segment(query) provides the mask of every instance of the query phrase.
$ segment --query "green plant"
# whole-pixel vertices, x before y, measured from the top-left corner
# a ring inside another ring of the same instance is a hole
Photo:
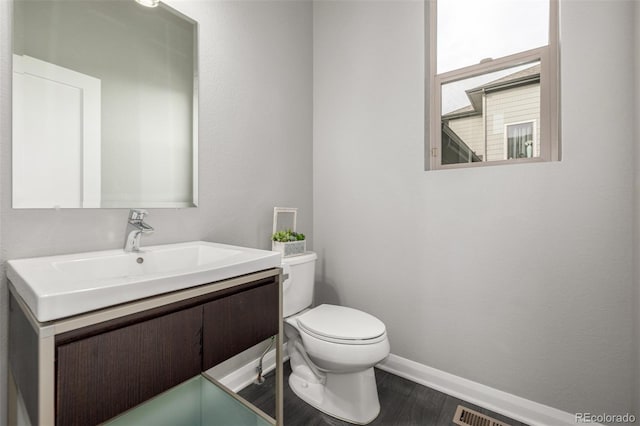
[[[272,236],[272,240],[278,242],[288,242],[305,240],[305,234],[295,232],[290,229],[279,231],[275,232]]]

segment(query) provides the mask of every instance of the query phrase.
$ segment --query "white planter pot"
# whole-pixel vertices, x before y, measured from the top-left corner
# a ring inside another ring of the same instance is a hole
[[[283,257],[288,257],[300,255],[304,254],[306,250],[306,240],[300,240],[302,241],[284,242],[280,242],[272,241],[272,250],[275,251],[281,252]]]

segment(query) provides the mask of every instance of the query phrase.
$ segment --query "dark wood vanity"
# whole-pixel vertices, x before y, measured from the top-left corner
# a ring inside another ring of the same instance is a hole
[[[32,423],[36,425],[94,425],[105,421],[167,390],[274,335],[278,337],[278,357],[281,362],[281,302],[280,268],[276,268],[244,276],[191,288],[47,323],[38,323],[23,302],[12,292],[10,302],[10,340],[9,359],[12,378],[21,396]],[[278,416],[282,420],[280,392]],[[280,389],[282,377],[278,366]]]

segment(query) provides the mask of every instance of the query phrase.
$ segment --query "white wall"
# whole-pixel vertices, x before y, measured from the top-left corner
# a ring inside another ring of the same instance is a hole
[[[200,22],[200,206],[192,209],[151,209],[148,221],[157,230],[154,234],[143,238],[143,245],[202,239],[269,249],[273,206],[299,206],[299,228],[312,239],[312,126],[312,108],[311,3],[307,1],[252,1],[232,2],[175,0],[169,3]],[[6,259],[122,247],[127,215],[126,209],[11,210],[11,184],[10,175],[11,73],[11,2],[0,0],[0,227],[2,234],[0,257]],[[4,424],[6,416],[7,289],[3,281],[0,285],[0,424]]]
[[[427,365],[567,412],[624,413],[633,408],[634,369],[632,316],[633,180],[634,117],[633,68],[633,3],[629,1],[564,1],[561,13],[563,162],[424,172],[424,9],[421,1],[314,1],[314,247],[321,257],[318,266],[318,301],[337,302],[373,313],[386,323],[393,353]]]

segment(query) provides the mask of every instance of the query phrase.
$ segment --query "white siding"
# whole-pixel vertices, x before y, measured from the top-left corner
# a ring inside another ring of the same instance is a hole
[[[487,94],[485,98],[485,110],[483,116],[464,117],[450,120],[448,126],[478,155],[482,155],[485,161],[506,160],[505,145],[505,125],[531,121],[535,121],[534,140],[534,156],[540,156],[540,88],[539,84],[533,84]],[[483,126],[483,120],[487,121]],[[486,136],[484,129],[486,125]]]
[[[479,156],[485,157],[485,148],[483,132],[483,125],[482,116],[476,115],[457,119],[449,121],[449,125],[454,132]]]
[[[540,147],[539,138],[540,131],[539,127],[540,117],[540,84],[535,84],[497,92],[486,95],[487,154],[487,161],[502,160],[506,159],[505,146],[505,125],[529,121],[535,121],[534,140],[534,156],[539,156]]]

